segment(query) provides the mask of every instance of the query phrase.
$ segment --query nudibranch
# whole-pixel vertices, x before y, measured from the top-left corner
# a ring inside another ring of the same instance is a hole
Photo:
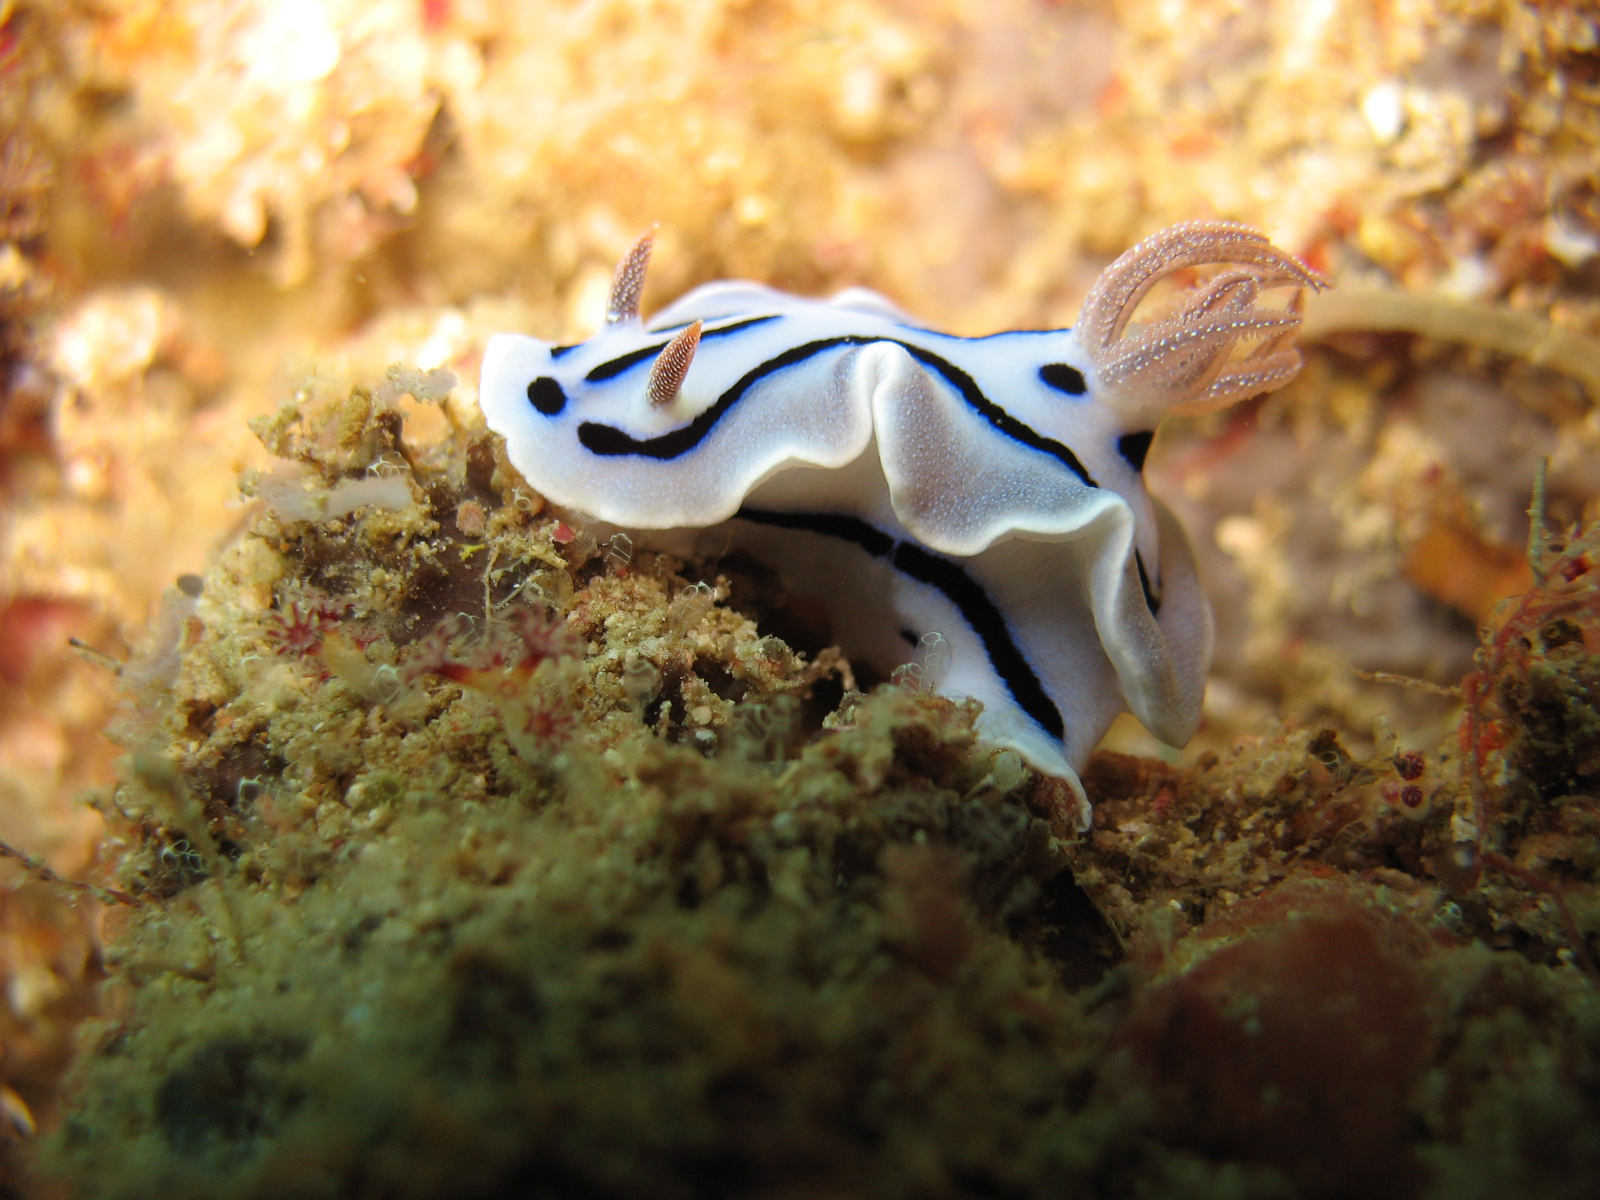
[[[889,670],[927,633],[941,633],[950,647],[940,693],[981,700],[980,733],[1071,784],[1088,819],[1078,772],[1118,712],[1129,710],[1161,741],[1182,746],[1198,725],[1212,626],[1185,534],[1169,511],[1145,491],[1142,464],[1163,415],[1212,409],[1284,385],[1302,365],[1293,343],[1304,289],[1327,284],[1257,231],[1229,222],[1184,223],[1147,239],[1112,263],[1092,287],[1075,328],[961,337],[928,330],[871,290],[850,289],[818,302],[743,281],[703,284],[645,322],[639,305],[653,234],[644,235],[618,266],[601,331],[587,342],[561,346],[511,332],[491,338],[483,362],[479,401],[490,428],[504,438],[510,462],[549,500],[614,526],[652,532],[677,553],[742,548],[773,567],[791,590],[823,600],[843,649]],[[1182,269],[1223,268],[1168,317],[1130,328],[1132,313],[1154,284]],[[1295,289],[1288,306],[1261,306],[1262,290]]]

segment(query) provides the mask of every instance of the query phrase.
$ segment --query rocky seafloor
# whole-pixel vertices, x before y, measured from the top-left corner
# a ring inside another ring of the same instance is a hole
[[[868,686],[834,650],[817,650],[774,579],[749,561],[680,562],[546,508],[474,420],[455,420],[435,442],[408,441],[405,411],[447,399],[448,375],[399,370],[365,388],[308,387],[255,429],[283,465],[244,481],[258,504],[214,568],[173,590],[148,651],[123,668],[125,772],[101,802],[116,841],[106,1011],[94,1024],[42,1162],[76,1196],[1302,1196],[1581,1196],[1600,1168],[1600,1005],[1588,939],[1599,926],[1600,807],[1591,791],[1600,762],[1600,541],[1582,532],[1539,548],[1540,583],[1487,628],[1457,735],[1436,751],[1349,752],[1332,730],[1280,725],[1188,767],[1103,751],[1085,774],[1096,823],[1077,836],[1063,786],[974,741],[974,706],[936,696],[914,674]]]

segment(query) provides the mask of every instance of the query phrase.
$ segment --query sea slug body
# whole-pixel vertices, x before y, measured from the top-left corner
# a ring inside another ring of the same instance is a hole
[[[1298,372],[1299,297],[1284,309],[1257,306],[1263,288],[1322,289],[1325,281],[1252,230],[1229,222],[1187,222],[1148,239],[1112,263],[1089,293],[1076,328],[958,337],[925,329],[878,294],[855,288],[818,302],[742,281],[704,284],[644,323],[638,309],[652,235],[640,239],[618,268],[603,328],[588,342],[557,346],[518,333],[493,336],[485,352],[479,399],[489,427],[505,439],[510,462],[548,499],[616,526],[649,531],[675,551],[741,548],[772,565],[794,591],[823,599],[843,648],[887,668],[905,660],[921,634],[942,632],[951,654],[938,691],[982,701],[981,732],[1082,792],[1077,774],[1116,714],[1127,709],[1166,743],[1183,745],[1197,726],[1211,642],[1210,616],[1184,532],[1143,484],[1143,460],[1162,415],[1216,407],[1281,386]],[[1185,267],[1224,268],[1171,315],[1130,331],[1132,312],[1154,284]]]

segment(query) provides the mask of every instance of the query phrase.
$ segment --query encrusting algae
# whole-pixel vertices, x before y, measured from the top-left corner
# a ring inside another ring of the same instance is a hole
[[[129,667],[123,779],[101,804],[119,840],[106,1014],[90,1031],[44,1166],[79,1197],[902,1196],[1579,1197],[1600,1168],[1600,1006],[1588,940],[1600,929],[1593,696],[1600,659],[1600,535],[1590,529],[1546,553],[1539,584],[1485,640],[1459,740],[1427,755],[1393,745],[1359,758],[1330,730],[1279,728],[1188,768],[1103,751],[1086,774],[1096,826],[1077,838],[1066,790],[975,740],[975,708],[919,689],[913,675],[863,691],[837,652],[799,653],[807,625],[754,563],[671,560],[547,508],[505,462],[500,443],[455,409],[440,441],[409,441],[400,397],[443,401],[448,376],[395,369],[379,386],[336,396],[311,386],[256,429],[283,467],[245,481],[262,503],[207,576],[174,589],[153,648]]]

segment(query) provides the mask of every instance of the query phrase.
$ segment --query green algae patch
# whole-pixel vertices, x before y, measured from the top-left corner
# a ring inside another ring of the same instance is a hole
[[[1066,789],[976,739],[975,706],[930,694],[912,671],[866,691],[838,651],[799,652],[776,629],[816,645],[770,575],[744,561],[682,562],[544,504],[470,415],[455,409],[439,442],[408,441],[400,392],[437,401],[438,374],[398,371],[373,389],[309,387],[256,429],[282,465],[244,480],[257,501],[210,572],[173,589],[147,654],[127,665],[121,782],[98,800],[115,833],[104,1017],[86,1028],[62,1123],[43,1146],[41,1167],[81,1197],[939,1196],[1339,1197],[1570,1196],[1599,1166],[1600,1029],[1588,946],[1596,931],[1590,700],[1598,653],[1593,532],[1563,541],[1536,588],[1487,632],[1458,736],[1437,750],[1350,749],[1335,729],[1275,726],[1188,767],[1102,752],[1086,772],[1095,826],[1079,837]]]
[[[140,903],[121,912],[109,955],[111,1015],[91,1035],[51,1159],[84,1196],[704,1195],[759,1190],[758,1181],[882,1181],[894,1161],[902,1194],[944,1189],[1022,1154],[1032,1172],[1089,1171],[1116,1142],[1118,1103],[1085,1117],[1083,1093],[1106,1032],[1085,1003],[1060,990],[1052,963],[1009,935],[1065,864],[1047,805],[1030,812],[1024,773],[1002,770],[973,737],[974,708],[900,687],[854,693],[837,653],[805,659],[723,602],[729,583],[547,511],[470,428],[430,447],[407,446],[396,410],[359,390],[344,398],[305,394],[257,429],[293,477],[246,483],[265,500],[194,596],[180,597],[180,633],[134,673],[139,686],[118,732],[130,751],[124,780],[103,804],[126,837],[117,879]],[[972,1126],[973,1112],[1012,1116]]]

